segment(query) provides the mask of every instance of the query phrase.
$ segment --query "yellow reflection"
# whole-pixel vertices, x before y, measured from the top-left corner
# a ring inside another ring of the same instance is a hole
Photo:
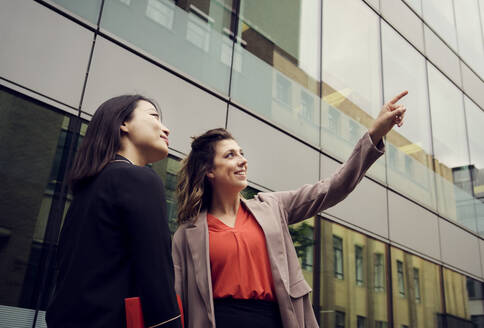
[[[447,313],[451,314],[458,317],[466,319],[470,319],[469,305],[468,301],[468,297],[466,285],[466,277],[461,274],[445,268],[443,270],[444,279],[445,297],[446,307]]]
[[[437,327],[437,314],[442,312],[440,274],[438,265],[425,260],[396,248],[391,247],[392,264],[393,318],[395,327],[400,327],[404,326],[413,327]]]
[[[313,268],[314,246],[314,222],[315,218],[313,217],[292,225],[289,228],[291,235],[302,270],[305,279],[312,288],[313,286]]]
[[[323,100],[330,105],[334,107],[337,107],[341,105],[341,103],[347,99],[351,92],[351,89],[347,88],[341,90],[333,92],[323,97]]]
[[[386,269],[386,248],[385,244],[336,224],[323,220],[322,227],[321,249],[322,253],[321,263],[320,322],[322,327],[334,327],[338,316],[344,314],[347,327],[356,327],[358,322],[367,327],[386,327],[388,320],[387,308]]]

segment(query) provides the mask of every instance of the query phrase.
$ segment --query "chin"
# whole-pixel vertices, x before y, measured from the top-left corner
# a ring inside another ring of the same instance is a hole
[[[164,159],[168,156],[168,150],[166,149],[158,149],[156,153],[154,153],[150,161],[150,163],[154,163],[160,161]]]
[[[247,179],[246,181],[240,184],[239,187],[240,191],[244,190],[248,185]]]

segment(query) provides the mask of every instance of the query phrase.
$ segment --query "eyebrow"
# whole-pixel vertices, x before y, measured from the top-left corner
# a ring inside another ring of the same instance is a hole
[[[224,152],[224,155],[227,154],[227,153],[232,151],[237,152],[237,149],[233,148],[229,149]],[[242,148],[241,148],[238,149],[242,154],[243,150]]]

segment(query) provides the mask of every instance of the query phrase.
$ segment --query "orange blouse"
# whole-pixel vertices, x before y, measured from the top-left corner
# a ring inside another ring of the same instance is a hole
[[[239,207],[234,228],[230,227],[212,215],[207,214],[207,220],[209,232],[209,245],[213,298],[220,298],[231,297],[237,299],[254,299],[270,301],[275,301],[275,295],[272,275],[264,232],[252,214],[241,203]]]

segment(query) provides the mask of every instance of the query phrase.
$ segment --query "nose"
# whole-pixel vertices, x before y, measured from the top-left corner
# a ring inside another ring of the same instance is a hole
[[[240,155],[239,159],[240,158],[238,165],[241,166],[246,166],[248,161],[247,160],[243,155]]]
[[[170,130],[163,124],[161,124],[161,129],[166,136],[169,136],[170,132]]]

